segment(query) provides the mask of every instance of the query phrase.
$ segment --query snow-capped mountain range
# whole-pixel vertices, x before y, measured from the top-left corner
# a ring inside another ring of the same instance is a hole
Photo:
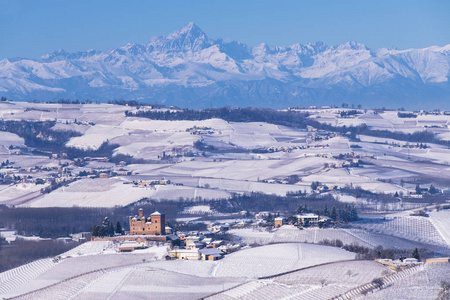
[[[344,102],[365,107],[403,107],[450,108],[450,96],[449,69],[450,63],[450,46],[403,50],[391,49],[370,49],[363,45],[352,41],[336,46],[329,46],[321,42],[280,47],[263,44],[252,47],[236,41],[230,42],[210,39],[195,23],[190,23],[167,36],[153,37],[148,44],[132,44],[102,52],[93,50],[73,53],[59,50],[36,59],[15,58],[0,60],[0,95],[17,100],[51,100],[59,98],[102,101],[122,99],[152,103],[156,102],[185,107],[252,106],[275,107],[340,104]]]

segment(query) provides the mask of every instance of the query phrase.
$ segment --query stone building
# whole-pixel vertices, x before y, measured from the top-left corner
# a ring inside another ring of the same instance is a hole
[[[284,223],[285,219],[282,217],[278,217],[274,219],[274,224],[275,228],[277,228],[281,227]]]
[[[139,211],[139,216],[129,217],[130,231],[130,235],[166,235],[165,228],[165,214],[157,211],[151,214],[148,218],[144,217],[143,209],[141,208]]]

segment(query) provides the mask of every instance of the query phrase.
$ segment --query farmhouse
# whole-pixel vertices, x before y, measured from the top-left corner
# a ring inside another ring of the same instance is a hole
[[[307,213],[309,214],[296,215],[295,217],[297,218],[298,222],[304,224],[307,222],[310,224],[318,224],[319,220],[319,216],[315,214],[311,213]]]
[[[157,211],[151,214],[149,218],[144,217],[142,207],[139,211],[139,216],[129,217],[130,231],[130,235],[166,235],[165,228],[165,214]]]
[[[119,252],[131,252],[137,249],[142,249],[146,248],[145,244],[142,242],[128,241],[124,241],[118,248]]]
[[[414,258],[405,258],[403,261],[404,263],[409,264],[414,263],[418,263],[418,259]]]
[[[169,255],[171,255],[179,259],[190,260],[200,260],[201,256],[200,255],[199,250],[195,249],[196,250],[178,249],[177,249],[169,252]]]
[[[426,260],[426,263],[450,263],[450,257],[443,257],[439,258],[430,258]]]
[[[323,225],[331,223],[333,220],[332,218],[325,216],[320,216],[312,213],[308,213],[306,214],[296,215],[297,221],[299,224],[303,224],[303,225],[307,224],[312,225],[319,225],[319,223]]]
[[[202,242],[190,239],[187,239],[186,242],[186,249],[194,250],[195,249],[200,249],[204,247],[206,245]]]
[[[216,260],[221,259],[224,253],[221,251],[215,248],[210,248],[206,249],[203,249],[199,250],[200,255],[202,260]]]

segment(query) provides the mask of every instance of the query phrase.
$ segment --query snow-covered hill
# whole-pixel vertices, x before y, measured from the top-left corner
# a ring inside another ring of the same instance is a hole
[[[165,37],[154,37],[147,45],[131,44],[104,52],[92,50],[74,53],[59,50],[36,59],[4,59],[0,61],[0,94],[18,100],[65,98],[104,101],[122,98],[192,107],[227,106],[263,106],[282,107],[289,106],[352,103],[370,107],[379,106],[415,108],[425,101],[441,108],[450,107],[450,85],[449,80],[450,46],[403,50],[389,49],[370,49],[363,45],[352,41],[336,46],[328,46],[321,42],[280,47],[276,47],[265,44],[250,47],[242,43],[211,39],[192,22]]]

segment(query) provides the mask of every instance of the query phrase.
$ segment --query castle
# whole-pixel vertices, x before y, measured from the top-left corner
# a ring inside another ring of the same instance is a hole
[[[149,218],[144,217],[143,210],[142,207],[139,211],[139,217],[137,216],[133,217],[129,216],[130,231],[130,235],[166,235],[165,228],[165,214],[157,211],[151,214]]]

